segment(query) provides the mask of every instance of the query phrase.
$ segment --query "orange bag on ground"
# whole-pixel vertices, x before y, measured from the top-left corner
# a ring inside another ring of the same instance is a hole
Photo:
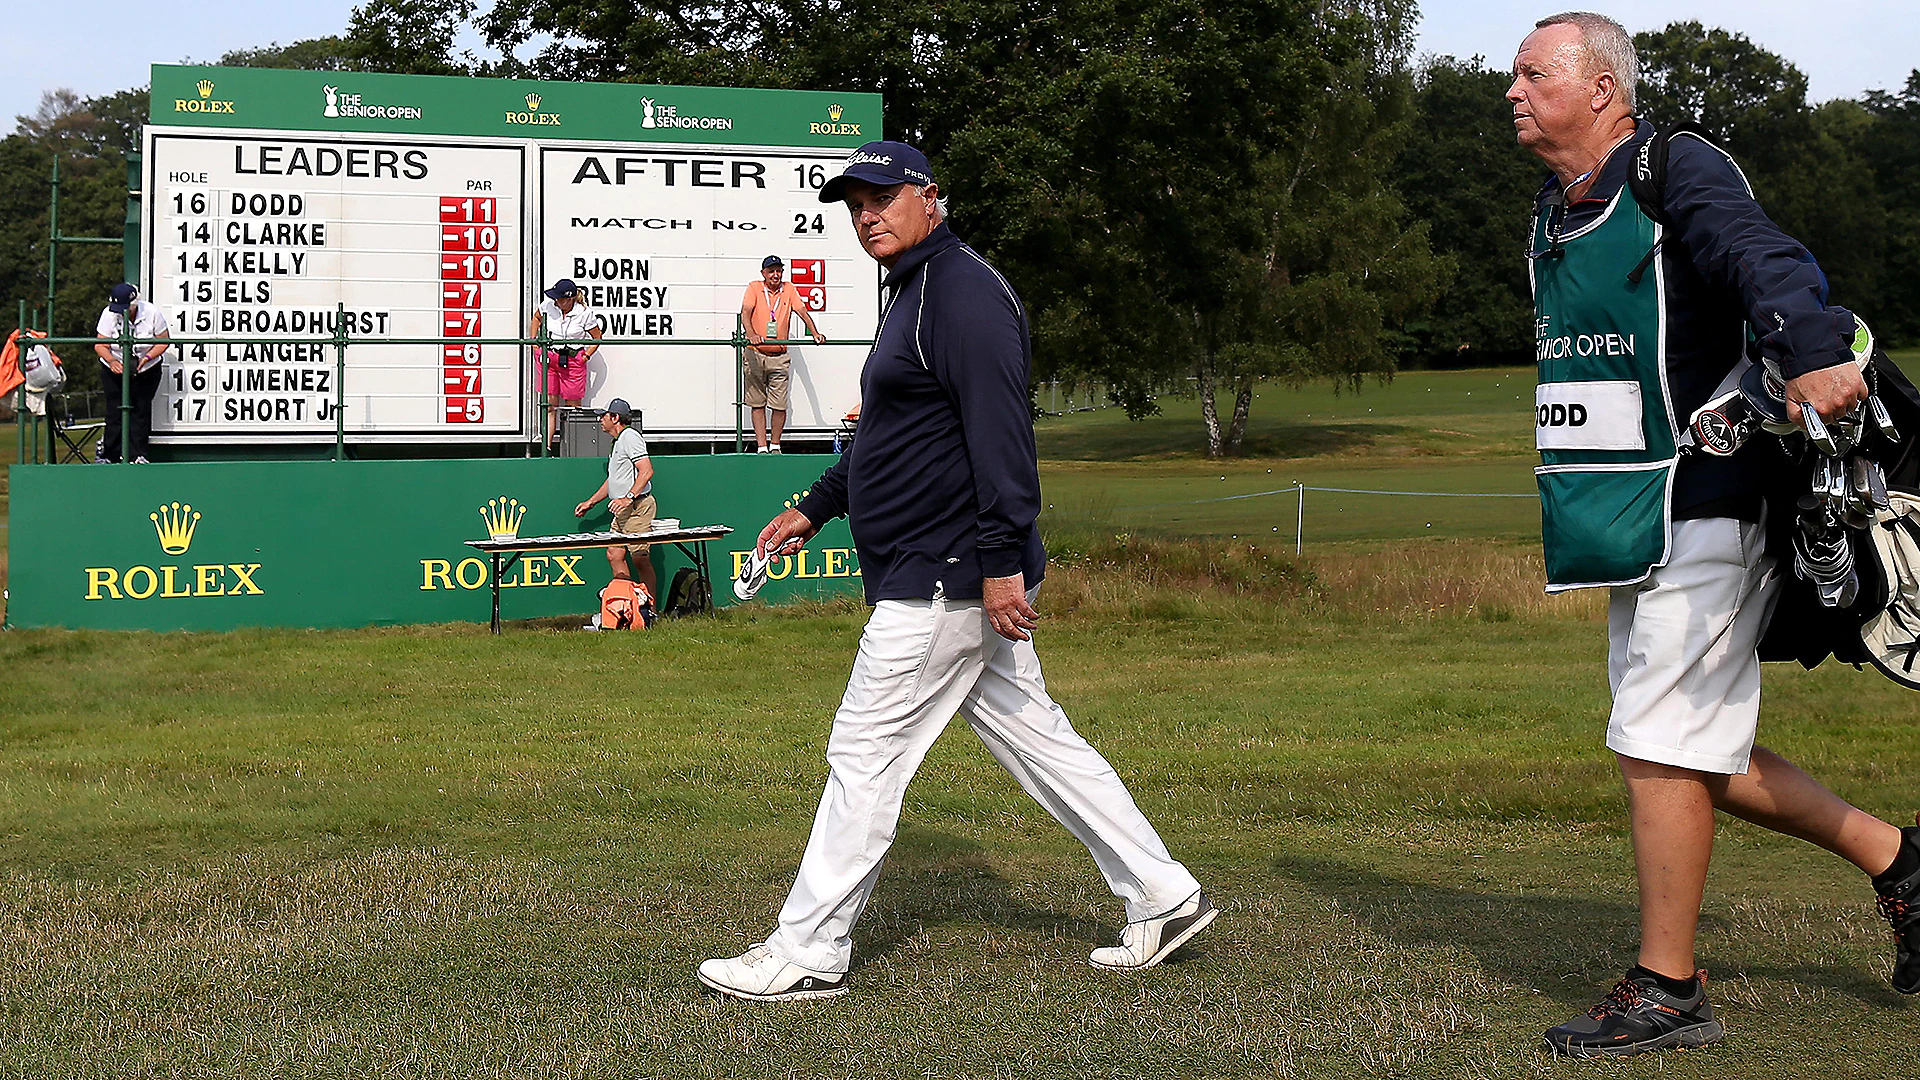
[[[623,629],[645,629],[651,626],[655,615],[654,604],[645,587],[630,579],[614,579],[600,593],[601,604],[599,625],[602,630]]]

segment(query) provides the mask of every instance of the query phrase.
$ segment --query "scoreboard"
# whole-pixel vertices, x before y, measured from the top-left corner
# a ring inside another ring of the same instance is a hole
[[[642,410],[648,434],[730,441],[736,426],[736,356],[731,346],[687,343],[731,338],[745,291],[768,253],[782,256],[813,320],[832,339],[869,338],[877,321],[879,269],[860,249],[844,216],[815,198],[851,147],[878,135],[876,96],[163,66],[153,68],[153,124],[146,129],[144,296],[166,309],[175,338],[222,338],[221,343],[182,343],[168,352],[153,419],[156,442],[250,444],[332,441],[338,424],[355,443],[513,442],[536,437],[539,378],[528,348],[481,339],[525,336],[543,289],[559,278],[575,279],[607,338],[644,338],[646,343],[604,345],[588,363],[588,405],[623,397]],[[794,346],[788,431],[825,435],[856,402],[864,346]],[[343,369],[330,339],[343,328],[349,341]]]
[[[714,151],[659,153],[615,146],[546,148],[540,151],[542,281],[570,278],[582,288],[584,301],[601,316],[607,336],[709,340],[733,335],[747,290],[759,287],[762,259],[779,254],[811,318],[832,339],[868,336],[877,322],[879,270],[854,239],[844,209],[819,203],[816,195],[826,176],[837,174],[843,154]],[[620,396],[644,408],[647,433],[674,435],[733,430],[736,383],[731,348],[719,364],[713,346],[662,346],[602,350],[604,373],[589,364],[590,392],[604,384],[597,400]],[[857,384],[865,349],[790,345],[789,430],[830,429],[858,399]],[[788,333],[803,338],[805,325],[795,317]]]
[[[523,147],[223,137],[155,133],[148,145],[154,172],[149,299],[164,306],[176,337],[315,339],[332,336],[343,320],[350,339],[519,336],[525,327]],[[509,345],[350,345],[342,386],[336,389],[336,350],[328,346],[273,342],[179,346],[168,358],[155,408],[155,432],[232,443],[303,433],[334,437],[336,400],[343,400],[348,431],[398,436],[512,435],[522,430],[523,375],[517,347]]]

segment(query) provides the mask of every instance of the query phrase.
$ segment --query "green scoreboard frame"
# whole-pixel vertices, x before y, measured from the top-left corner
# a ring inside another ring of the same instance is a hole
[[[881,135],[881,99],[870,94],[155,65],[143,180],[143,292],[168,312],[174,336],[222,339],[171,350],[155,412],[156,442],[250,446],[331,442],[341,421],[349,443],[520,443],[536,437],[540,371],[522,346],[475,340],[523,337],[543,285],[573,277],[612,343],[587,362],[587,406],[623,396],[642,409],[648,434],[677,441],[731,442],[738,420],[731,347],[740,300],[766,254],[782,255],[814,321],[834,341],[868,338],[878,316],[878,274],[843,223],[813,198],[848,150]],[[795,346],[789,437],[829,438],[858,397],[859,345]],[[354,341],[336,387],[333,350],[312,343],[344,325]]]

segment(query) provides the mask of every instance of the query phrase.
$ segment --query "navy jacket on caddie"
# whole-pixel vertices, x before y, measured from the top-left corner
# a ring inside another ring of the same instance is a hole
[[[1024,574],[1028,589],[1040,582],[1046,561],[1036,522],[1041,505],[1029,391],[1031,348],[1025,308],[1003,277],[943,224],[902,255],[881,284],[886,296],[881,323],[861,377],[862,405],[857,435],[850,449],[814,483],[796,508],[817,525],[843,514],[848,516],[869,604],[888,599],[933,599],[937,587],[948,599],[979,599],[984,578]]]
[[[1677,421],[1683,426],[1745,354],[1747,323],[1757,328],[1762,353],[1777,361],[1788,379],[1851,359],[1854,317],[1845,309],[1827,304],[1827,281],[1810,252],[1766,217],[1732,158],[1716,147],[1693,137],[1671,140],[1664,190],[1664,213],[1675,226],[1666,233],[1661,255],[1666,291],[1668,385]],[[1729,458],[1694,453],[1683,458],[1676,470],[1672,505],[1675,518],[1726,516],[1759,521],[1761,493],[1768,485],[1765,470],[1783,460],[1758,438]],[[1596,219],[1627,184],[1635,153],[1655,130],[1643,120],[1634,134],[1608,157],[1587,196],[1567,206],[1560,231],[1573,232]],[[1559,195],[1559,180],[1550,176],[1540,194],[1541,207]]]

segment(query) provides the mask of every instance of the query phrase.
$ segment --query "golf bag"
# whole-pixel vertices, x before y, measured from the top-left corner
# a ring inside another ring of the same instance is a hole
[[[1687,433],[1692,452],[1727,455],[1764,430],[1776,437],[1762,438],[1775,482],[1766,494],[1768,551],[1775,552],[1784,586],[1758,652],[1763,661],[1796,661],[1811,669],[1830,656],[1857,666],[1870,663],[1897,683],[1920,690],[1920,392],[1874,343],[1864,324],[1857,324],[1854,348],[1873,399],[1831,430],[1810,412],[1804,434],[1788,421],[1783,378],[1748,339],[1750,364],[1738,385],[1694,414]],[[1670,230],[1663,205],[1671,140],[1685,136],[1715,146],[1711,135],[1697,124],[1681,122],[1659,130],[1636,150],[1628,184],[1641,209]],[[1628,276],[1637,283],[1666,243],[1664,234]]]
[[[1846,516],[1830,550],[1831,559],[1809,559],[1803,518],[1823,497],[1813,489],[1823,466],[1810,438],[1797,434],[1780,437],[1768,452],[1782,455],[1778,468],[1769,470],[1779,481],[1768,494],[1768,548],[1778,556],[1784,586],[1759,652],[1763,661],[1795,661],[1811,669],[1829,656],[1857,666],[1869,663],[1896,682],[1920,690],[1920,390],[1876,347],[1863,374],[1892,425],[1864,424],[1849,460],[1862,459],[1884,476],[1884,506],[1870,495],[1871,513]],[[1840,589],[1809,578],[1818,578],[1822,563],[1851,568]],[[1865,465],[1852,465],[1857,475],[1866,472]]]

